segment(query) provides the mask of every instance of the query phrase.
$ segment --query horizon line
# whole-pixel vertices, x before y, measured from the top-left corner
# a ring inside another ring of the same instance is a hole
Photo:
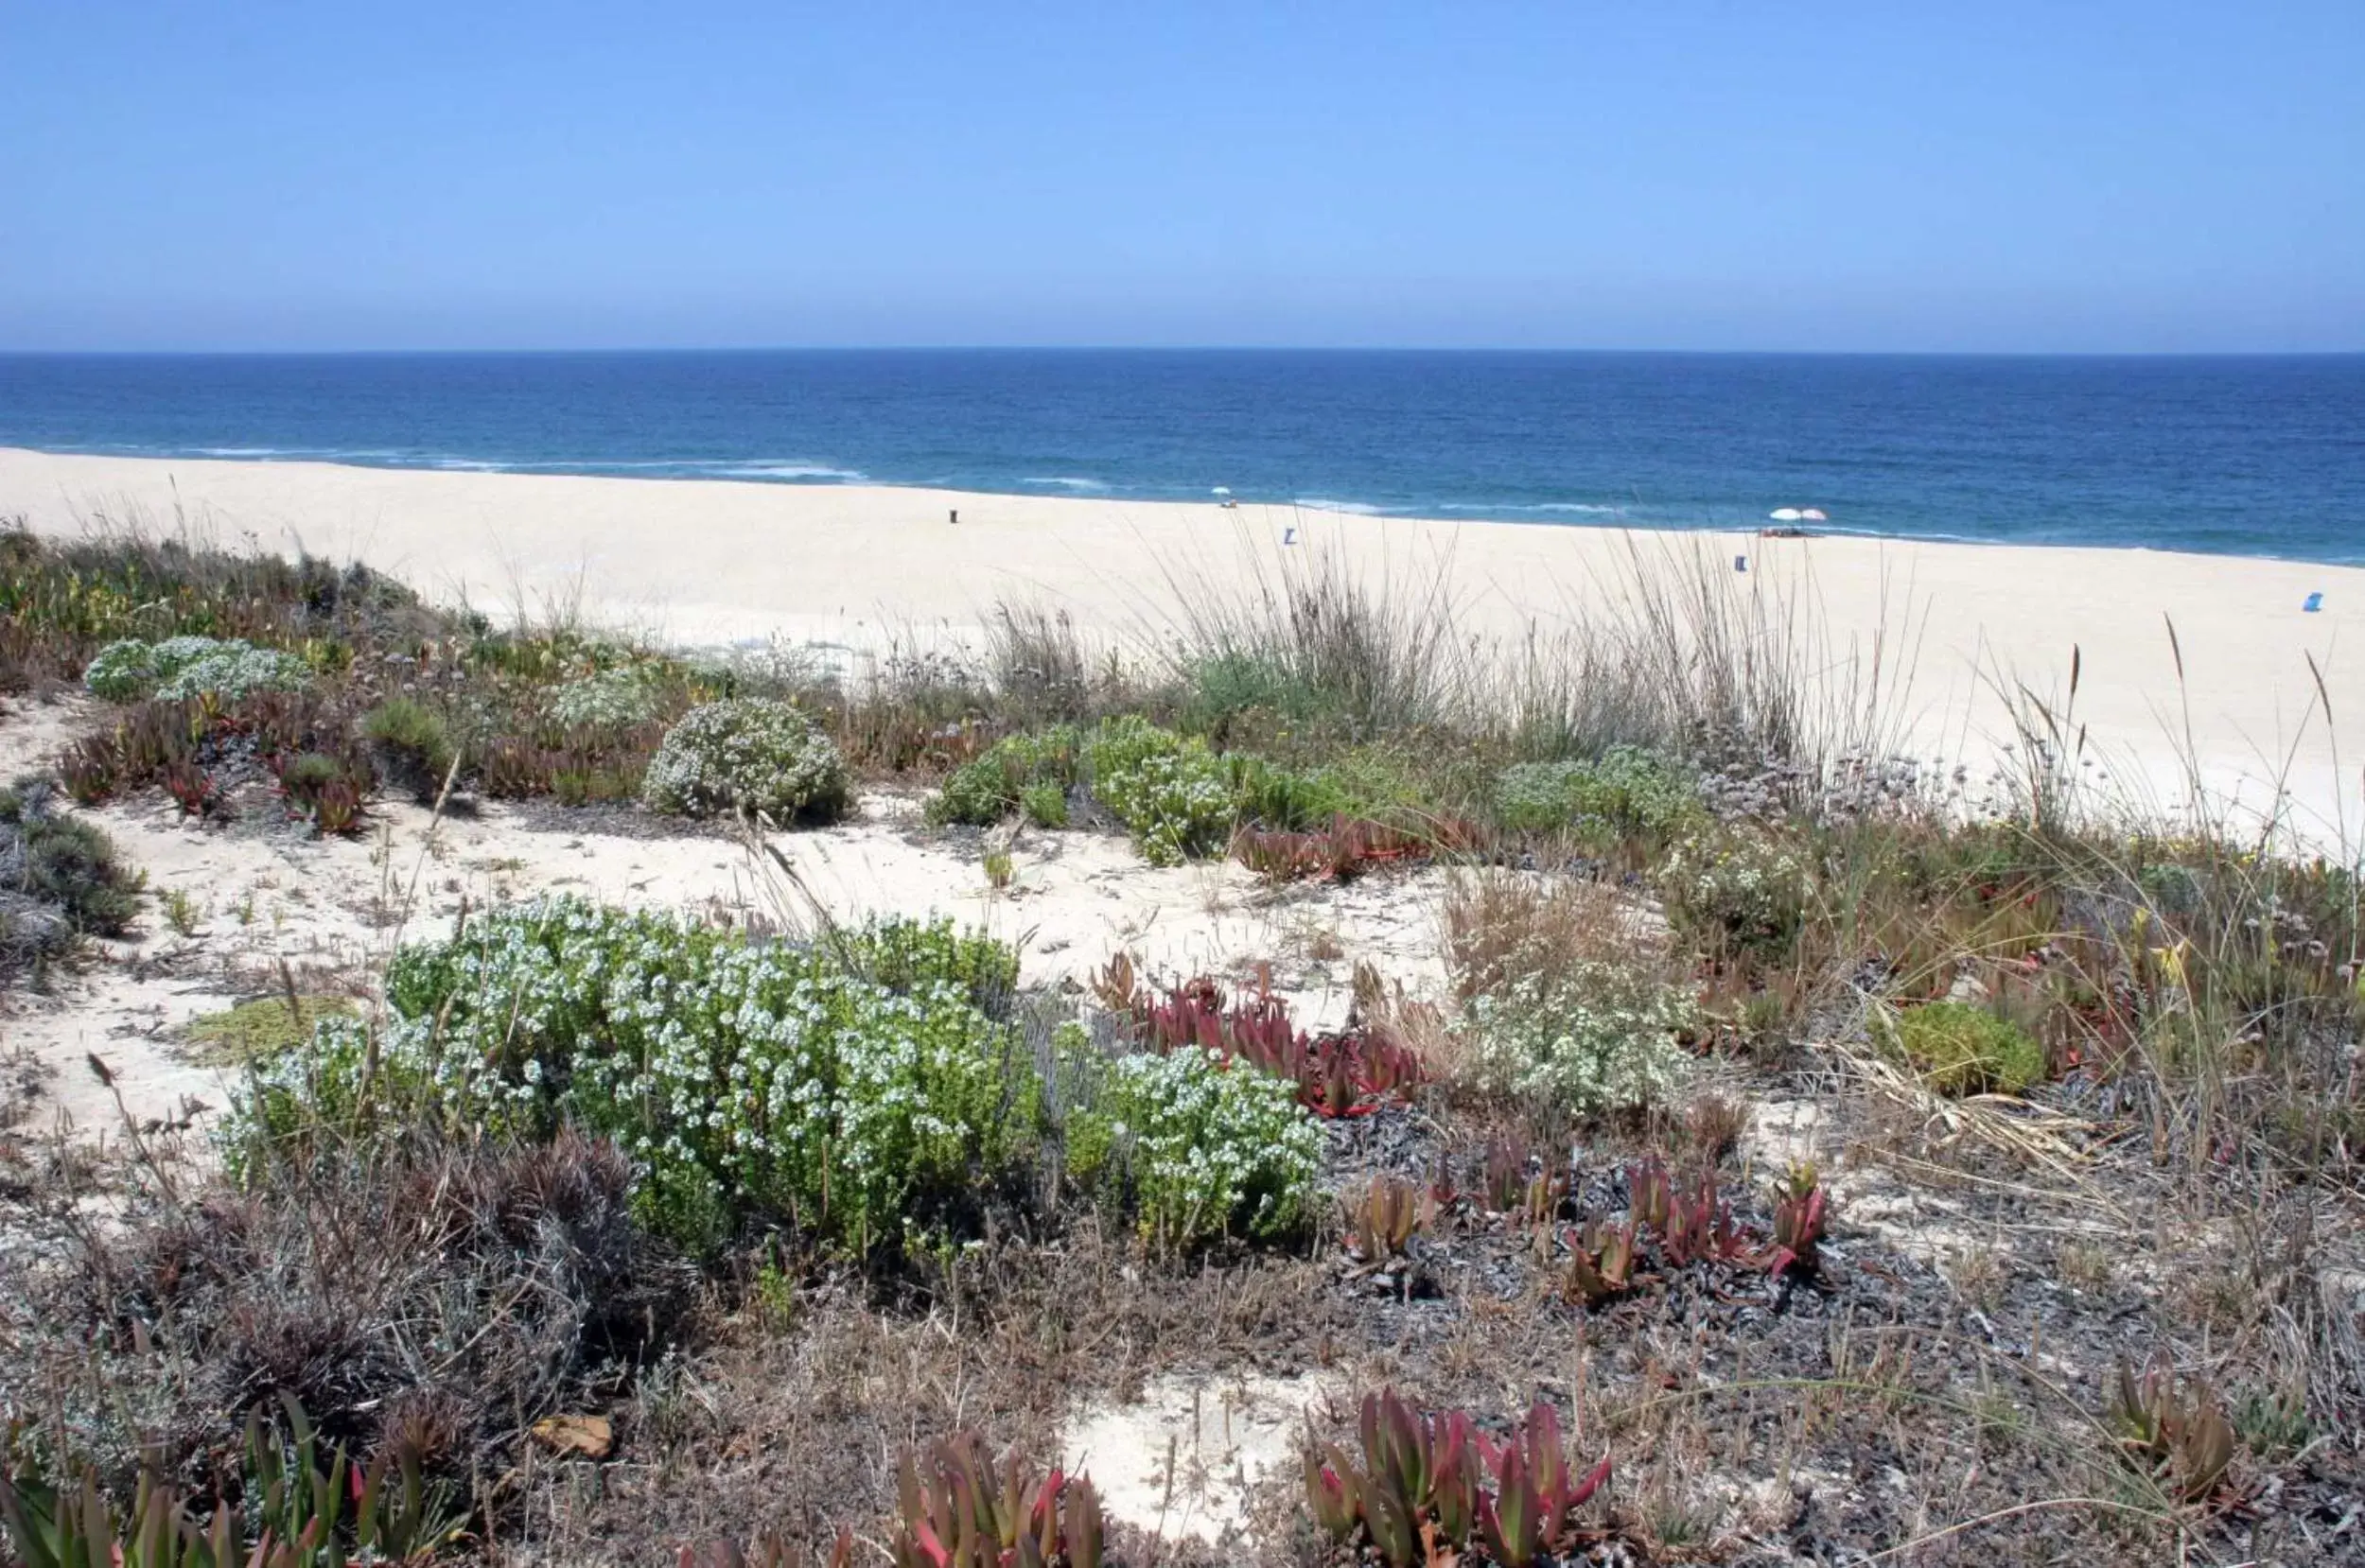
[[[243,348],[22,348],[0,345],[0,358],[191,358],[413,357],[813,354],[1182,354],[1241,355],[1271,354],[1679,357],[2041,359],[2313,359],[2365,358],[2365,347],[2304,349],[1836,349],[1371,344],[972,343],[801,343],[535,346]]]

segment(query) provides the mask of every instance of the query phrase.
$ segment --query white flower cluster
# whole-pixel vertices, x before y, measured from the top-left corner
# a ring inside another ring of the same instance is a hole
[[[1643,971],[1613,963],[1587,961],[1575,964],[1545,982],[1530,979],[1504,993],[1475,998],[1467,1014],[1473,1038],[1472,1071],[1480,1087],[1493,1092],[1540,1101],[1584,1116],[1664,1102],[1686,1077],[1690,1063],[1673,1037],[1693,1020],[1694,1002],[1690,994]]]
[[[1104,723],[1088,746],[1091,793],[1127,828],[1146,860],[1165,866],[1221,847],[1236,818],[1237,799],[1222,763],[1199,738],[1182,738],[1130,715]]]
[[[1227,1065],[1219,1053],[1186,1047],[1167,1054],[1128,1054],[1112,1064],[1094,1108],[1070,1137],[1105,1146],[1130,1172],[1142,1227],[1169,1245],[1182,1246],[1226,1234],[1261,1238],[1285,1236],[1304,1225],[1323,1144],[1312,1114],[1297,1104],[1292,1085],[1243,1065]]]
[[[95,694],[113,702],[131,702],[148,696],[187,702],[209,696],[222,702],[236,702],[261,690],[295,690],[304,686],[309,671],[302,659],[278,651],[257,648],[243,640],[187,636],[151,643],[139,639],[121,639],[103,646],[85,667],[84,684]]]
[[[638,1162],[642,1216],[657,1230],[692,1247],[714,1244],[744,1215],[792,1222],[812,1232],[858,1245],[962,1201],[977,1184],[1001,1179],[1034,1148],[1042,1098],[1030,1055],[951,978],[918,974],[907,995],[844,973],[815,953],[777,944],[762,948],[650,914],[630,915],[560,898],[483,919],[452,943],[402,950],[390,970],[386,994],[394,1019],[377,1042],[381,1091],[419,1093],[447,1118],[517,1136],[547,1137],[568,1123],[614,1138]],[[359,1100],[363,1053],[357,1024],[324,1022],[311,1050],[261,1069],[241,1102],[245,1132],[288,1130],[315,1115],[347,1116]],[[874,931],[874,944],[909,931],[925,951],[927,927]]]
[[[648,722],[656,714],[656,694],[642,668],[627,665],[599,671],[557,686],[550,694],[544,710],[551,722],[569,729],[620,730]]]
[[[1672,910],[1699,927],[1716,929],[1744,942],[1775,941],[1789,935],[1802,919],[1810,888],[1806,866],[1796,855],[1757,833],[1744,831],[1691,838],[1676,846],[1664,862],[1658,880]]]
[[[806,812],[828,814],[843,808],[850,793],[845,766],[835,745],[795,705],[763,699],[728,699],[694,708],[669,730],[646,770],[642,801],[651,810],[697,816],[745,809],[784,818]]]

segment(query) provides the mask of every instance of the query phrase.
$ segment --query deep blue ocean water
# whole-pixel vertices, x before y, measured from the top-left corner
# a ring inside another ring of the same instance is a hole
[[[2365,357],[2103,358],[1433,352],[977,350],[272,356],[0,356],[0,444],[67,451],[820,483],[870,482],[1125,498],[1204,499],[1219,485],[1244,502],[1316,503],[1380,513],[1661,527],[1758,527],[1776,507],[1820,507],[1833,531],[1983,540],[2136,546],[2365,564]]]

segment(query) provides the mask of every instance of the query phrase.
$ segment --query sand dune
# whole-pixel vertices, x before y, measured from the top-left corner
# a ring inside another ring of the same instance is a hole
[[[65,533],[105,515],[201,528],[221,540],[365,559],[433,593],[499,607],[575,598],[594,617],[683,641],[712,642],[781,634],[873,649],[899,631],[960,636],[1004,597],[1043,601],[1109,636],[1151,636],[1174,604],[1170,577],[1223,593],[1281,563],[1326,551],[1371,573],[1426,589],[1445,567],[1466,629],[1505,638],[1565,626],[1615,601],[1637,567],[1698,549],[1723,572],[1746,556],[1736,592],[1782,597],[1812,610],[1824,656],[1842,671],[1880,643],[1893,671],[1901,649],[1913,656],[1901,735],[1922,757],[1988,768],[2009,731],[1995,688],[2018,682],[2055,699],[2066,688],[2074,647],[2082,664],[2076,706],[2101,772],[2164,801],[2180,797],[2184,735],[2210,788],[2257,808],[2284,779],[2304,829],[2320,844],[2359,837],[2365,710],[2365,568],[2131,550],[1929,544],[1834,536],[1785,541],[1738,535],[1631,536],[1614,530],[1344,515],[1290,509],[980,495],[913,489],[369,469],[316,463],[139,460],[0,450],[0,514]],[[2321,669],[2335,722],[2327,726],[2308,657]],[[2179,688],[2166,628],[2173,621],[2187,678]]]

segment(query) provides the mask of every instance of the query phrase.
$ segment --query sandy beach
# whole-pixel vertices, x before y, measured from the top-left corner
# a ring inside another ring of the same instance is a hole
[[[2010,732],[1997,688],[2018,683],[2056,704],[2067,689],[2074,648],[2081,664],[2075,713],[2099,773],[2163,803],[2180,798],[2183,735],[2210,789],[2255,810],[2285,781],[2298,828],[2322,845],[2357,837],[2365,705],[2365,569],[2256,559],[2118,549],[1956,545],[1842,536],[1634,535],[1611,529],[1375,517],[1292,509],[970,494],[921,489],[376,469],[319,463],[122,459],[0,449],[0,515],[60,535],[116,518],[373,564],[433,595],[502,610],[577,601],[593,619],[683,642],[711,643],[782,635],[873,652],[897,636],[962,636],[1004,599],[1064,607],[1087,630],[1112,638],[1153,637],[1176,603],[1171,582],[1241,591],[1273,565],[1327,552],[1365,572],[1427,593],[1445,570],[1464,628],[1501,639],[1552,632],[1613,604],[1642,564],[1706,550],[1721,572],[1745,557],[1747,590],[1810,608],[1817,646],[1842,684],[1867,666],[1876,643],[1892,679],[1904,653],[1912,677],[1896,697],[1897,733],[1922,758],[1989,768]],[[2167,627],[2173,621],[2186,676],[2180,691]],[[2310,657],[2329,695],[2334,724],[2325,724]]]

